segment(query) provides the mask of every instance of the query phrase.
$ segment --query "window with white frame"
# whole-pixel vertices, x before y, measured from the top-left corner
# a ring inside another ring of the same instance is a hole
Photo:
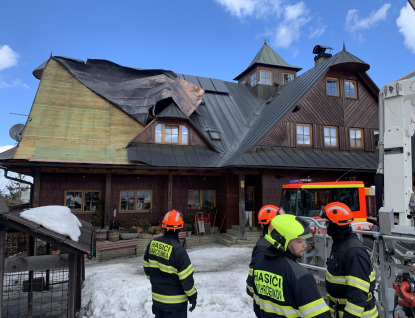
[[[311,125],[305,124],[297,124],[297,145],[304,145],[308,146],[311,145],[312,140],[311,129]]]
[[[336,147],[338,146],[337,137],[337,127],[326,127],[328,126],[324,127],[324,143],[325,147]]]
[[[350,147],[353,148],[363,148],[363,133],[362,129],[352,128],[350,130]]]

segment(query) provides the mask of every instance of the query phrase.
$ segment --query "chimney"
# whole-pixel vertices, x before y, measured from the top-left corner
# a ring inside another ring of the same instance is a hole
[[[316,54],[315,58],[314,56],[315,66],[316,66],[320,64],[331,57],[333,56],[331,55],[333,54],[324,52],[327,50],[332,50],[332,48],[327,46],[317,45],[316,45],[313,50],[313,54]]]

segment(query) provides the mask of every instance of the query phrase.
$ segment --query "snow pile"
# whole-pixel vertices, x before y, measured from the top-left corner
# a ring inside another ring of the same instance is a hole
[[[63,235],[69,236],[71,240],[75,241],[77,242],[81,233],[79,227],[83,227],[82,226],[78,219],[71,211],[68,207],[64,206],[55,206],[46,206],[34,208],[23,211],[20,215],[21,217],[38,224],[41,225],[47,229],[51,230]]]
[[[216,318],[220,317],[235,318],[243,318],[254,317],[253,306],[253,300],[246,293],[246,281],[252,249],[246,248],[217,246],[213,247],[203,247],[187,251],[194,267],[195,286],[198,292],[197,307],[192,313],[188,312],[188,317]],[[82,295],[82,311],[81,318],[92,317],[123,318],[132,317],[153,318],[152,309],[151,286],[144,273],[143,266],[143,257],[109,261],[104,263],[86,263],[86,279],[83,284]]]

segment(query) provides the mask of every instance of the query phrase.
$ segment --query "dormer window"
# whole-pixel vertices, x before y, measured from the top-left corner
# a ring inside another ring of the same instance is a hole
[[[294,79],[294,74],[290,73],[283,73],[283,81],[284,85],[290,82]]]
[[[251,86],[253,86],[257,85],[257,73],[255,72],[251,74]]]
[[[189,132],[187,127],[183,125],[174,125],[162,124],[158,124],[155,129],[155,142],[158,143],[182,144],[188,144],[189,138]]]
[[[269,71],[262,71],[261,69],[260,74],[260,82],[261,84],[265,84],[270,85],[271,83],[271,72]]]

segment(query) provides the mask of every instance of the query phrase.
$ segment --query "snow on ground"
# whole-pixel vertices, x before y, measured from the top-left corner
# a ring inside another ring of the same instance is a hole
[[[60,234],[69,236],[73,241],[78,241],[79,237],[81,234],[79,227],[83,227],[82,226],[78,219],[71,211],[68,207],[64,206],[58,206],[53,205],[49,206],[44,206],[30,209],[23,211],[20,215],[21,217],[33,222],[39,224],[48,229],[56,232]]]
[[[187,250],[194,268],[194,274],[195,286],[198,291],[198,296],[196,309],[192,313],[188,312],[188,317],[217,318],[242,318],[255,317],[252,305],[252,299],[246,293],[246,281],[252,248],[226,247],[216,244],[212,246]],[[86,279],[83,284],[82,297],[83,318],[88,317],[108,317],[121,318],[132,317],[153,318],[151,294],[151,286],[144,273],[143,266],[143,256],[135,258],[119,259],[100,263],[96,262],[86,263]]]

